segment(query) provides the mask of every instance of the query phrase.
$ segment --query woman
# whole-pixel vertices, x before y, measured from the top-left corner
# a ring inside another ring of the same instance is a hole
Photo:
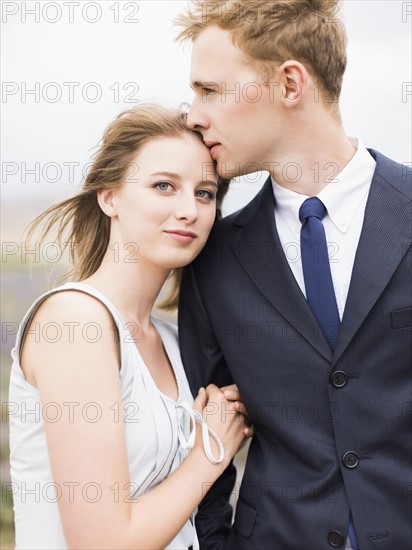
[[[248,431],[239,412],[239,403],[229,402],[215,385],[201,390],[193,403],[178,351],[176,333],[173,326],[152,316],[153,305],[170,273],[191,262],[200,251],[215,219],[217,184],[216,173],[208,151],[197,134],[187,129],[180,114],[150,104],[123,113],[110,125],[80,194],[53,207],[34,221],[30,233],[47,220],[42,239],[56,223],[61,241],[67,228],[74,265],[69,277],[74,280],[38,298],[22,322],[14,349],[9,401],[20,404],[27,413],[10,417],[11,476],[18,489],[15,494],[16,548],[198,548],[193,516],[197,505],[231,460]]]

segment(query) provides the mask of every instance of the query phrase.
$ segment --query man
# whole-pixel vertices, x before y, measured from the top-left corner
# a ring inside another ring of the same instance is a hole
[[[337,17],[338,1],[193,1],[191,10],[179,18],[180,38],[193,40],[191,85],[196,95],[187,117],[188,125],[201,133],[224,179],[263,169],[271,173],[263,188],[246,207],[216,224],[202,254],[183,274],[179,317],[181,352],[193,392],[211,382],[220,385],[236,382],[255,428],[239,495],[233,527],[227,501],[234,484],[234,469],[228,469],[205,498],[196,519],[202,549],[295,549],[318,550],[330,548],[405,550],[412,548],[411,405],[412,331],[411,243],[412,239],[411,172],[344,133],[338,103],[346,60],[345,29]]]

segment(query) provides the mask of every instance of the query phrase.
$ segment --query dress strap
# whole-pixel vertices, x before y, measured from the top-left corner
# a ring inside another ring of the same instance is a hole
[[[15,345],[11,352],[13,360],[17,361],[20,366],[20,355],[26,332],[35,314],[42,303],[50,296],[59,292],[73,290],[80,291],[97,299],[105,306],[113,318],[114,324],[113,328],[117,331],[119,338],[121,365],[125,364],[124,358],[128,356],[132,351],[132,347],[126,345],[133,340],[128,330],[119,313],[111,302],[105,296],[92,286],[81,282],[73,281],[69,281],[58,287],[52,289],[44,293],[36,299],[34,303],[29,308],[20,324],[16,338]]]
[[[194,445],[196,433],[196,421],[201,424],[202,430],[202,436],[204,451],[209,461],[213,464],[217,464],[222,462],[224,458],[224,448],[220,439],[214,431],[208,426],[206,421],[200,413],[192,408],[187,401],[181,401],[177,406],[177,408],[182,408],[188,413],[193,427],[188,438],[186,438],[180,426],[179,425],[178,435],[179,441],[183,449],[192,449]],[[216,459],[211,451],[210,438],[211,436],[216,442],[219,448],[219,457]]]

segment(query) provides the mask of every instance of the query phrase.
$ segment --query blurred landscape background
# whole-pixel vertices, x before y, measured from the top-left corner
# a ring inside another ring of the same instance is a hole
[[[64,1],[1,2],[1,59],[2,73],[1,128],[1,233],[2,247],[1,270],[1,317],[2,329],[0,377],[2,420],[0,427],[0,476],[2,484],[0,548],[14,548],[12,499],[4,492],[9,476],[8,422],[6,410],[11,359],[17,325],[35,298],[56,284],[58,277],[67,270],[68,264],[56,267],[51,250],[45,261],[42,252],[30,271],[29,254],[24,252],[22,241],[23,232],[28,223],[50,205],[69,197],[80,189],[83,169],[89,161],[105,127],[118,113],[138,103],[155,100],[172,107],[191,101],[192,94],[189,85],[190,47],[176,45],[172,19],[186,7],[187,1],[164,0],[84,2],[70,12]],[[342,4],[342,13],[348,32],[348,66],[341,99],[341,110],[347,134],[360,136],[364,143],[405,164],[411,164],[411,107],[412,103],[411,38],[412,3],[394,0],[345,0]],[[262,173],[234,180],[224,205],[224,215],[232,212],[247,203],[259,190],[267,174]],[[245,449],[239,459],[244,460]]]

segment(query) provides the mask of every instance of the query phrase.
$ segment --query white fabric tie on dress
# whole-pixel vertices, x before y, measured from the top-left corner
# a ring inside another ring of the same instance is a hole
[[[189,414],[192,426],[193,426],[187,439],[182,429],[182,422],[179,423],[178,434],[179,441],[183,449],[192,449],[195,443],[196,431],[196,421],[200,423],[202,428],[202,433],[203,445],[206,456],[212,464],[217,464],[222,462],[224,458],[224,448],[220,439],[210,427],[208,426],[206,421],[200,413],[192,408],[187,401],[182,401],[176,405],[176,408],[181,408]],[[210,436],[215,440],[219,448],[219,455],[218,459],[215,458],[212,452],[210,444]]]

